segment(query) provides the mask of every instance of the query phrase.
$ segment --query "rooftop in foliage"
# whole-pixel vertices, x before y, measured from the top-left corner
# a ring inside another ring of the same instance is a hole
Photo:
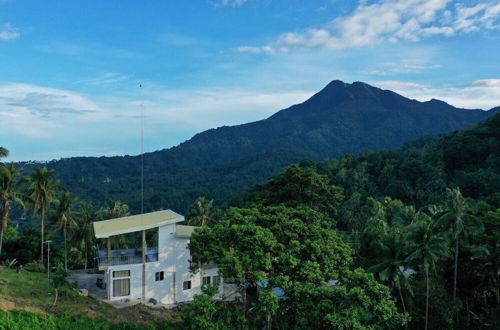
[[[145,230],[163,226],[169,224],[176,223],[184,221],[184,216],[170,210],[164,210],[162,211],[152,212],[143,214],[124,217],[101,221],[95,222],[93,223],[95,235],[96,238],[107,238],[111,236],[123,234]],[[186,228],[191,226],[182,226]],[[187,232],[187,229],[183,230]]]
[[[190,238],[194,230],[199,227],[194,226],[176,225],[176,231],[175,236],[178,238]]]

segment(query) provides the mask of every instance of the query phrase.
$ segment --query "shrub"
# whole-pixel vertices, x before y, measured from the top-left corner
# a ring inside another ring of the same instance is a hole
[[[25,264],[27,265],[24,268],[26,271],[38,273],[44,273],[45,271],[45,267],[42,263],[35,261]]]
[[[11,269],[15,267],[17,263],[17,261],[15,258],[10,260],[8,259],[4,260],[3,265],[6,267]]]

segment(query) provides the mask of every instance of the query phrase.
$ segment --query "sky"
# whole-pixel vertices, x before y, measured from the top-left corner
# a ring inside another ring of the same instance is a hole
[[[422,101],[437,98],[459,107],[488,109],[500,105],[500,0],[466,1],[434,0],[308,0],[150,0],[63,1],[51,0],[0,0],[0,145],[11,150],[7,161],[56,159],[77,156],[135,155],[140,153],[141,112],[144,126],[144,148],[146,152],[175,146],[206,129],[264,119],[279,110],[304,101],[332,80],[339,79],[347,82],[362,81]]]

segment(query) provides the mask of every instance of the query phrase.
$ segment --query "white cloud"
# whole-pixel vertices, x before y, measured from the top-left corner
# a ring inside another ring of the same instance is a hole
[[[500,28],[500,0],[485,1],[469,7],[459,3],[455,4],[449,0],[386,0],[369,4],[362,0],[351,14],[336,18],[324,27],[318,28],[310,28],[304,31],[283,33],[276,41],[264,46],[242,46],[237,49],[238,52],[256,53],[271,53],[298,48],[320,48],[330,50],[361,47],[388,42],[410,41],[415,42],[425,38],[438,35],[448,37],[462,33],[470,33],[482,30],[491,30]]]
[[[65,117],[77,115],[86,116],[100,111],[96,104],[86,97],[74,92],[28,84],[7,84],[5,85],[0,85],[0,114],[2,117],[1,129],[2,133],[10,132],[15,135],[27,136],[39,138],[44,137],[53,136],[60,127],[64,125]]]
[[[0,39],[1,41],[5,41],[17,39],[21,36],[18,30],[8,23],[7,23],[0,25]]]
[[[225,6],[240,6],[247,2],[247,0],[221,0],[220,3]]]
[[[293,104],[302,102],[313,94],[313,91],[297,90],[278,92],[273,92],[258,90],[227,89],[214,87],[189,90],[182,90],[144,89],[143,100],[136,98],[125,102],[119,98],[106,103],[105,108],[121,109],[120,113],[114,115],[120,118],[137,119],[142,103],[147,122],[182,127],[194,132],[220,126],[240,124],[265,118],[273,114],[277,111]]]
[[[45,87],[27,84],[8,84],[0,86],[0,105],[5,112],[8,109],[17,112],[22,111],[26,111],[41,117],[48,117],[55,113],[70,114],[80,114],[98,111],[98,107],[89,99],[77,93],[64,90]]]
[[[380,81],[373,84],[384,89],[389,89],[403,95],[403,96],[416,99],[420,101],[427,101],[433,98],[442,100],[454,106],[463,108],[476,109],[478,108],[487,110],[500,105],[500,79],[480,79],[472,82],[466,85],[458,86],[449,86],[437,87],[413,82],[393,81]]]
[[[250,89],[216,87],[178,90],[167,89],[162,86],[148,85],[141,93],[137,91],[119,96],[97,96],[91,97],[71,91],[26,84],[0,84],[0,139],[17,154],[12,156],[17,159],[50,159],[64,156],[134,154],[139,152],[139,135],[141,104],[144,114],[145,135],[147,151],[173,146],[202,130],[225,125],[234,125],[264,119],[279,110],[304,101],[316,92],[312,90],[289,89],[273,91],[266,87]],[[381,81],[373,85],[396,91],[405,96],[424,101],[433,98],[441,99],[453,105],[468,108],[489,108],[500,105],[500,79],[482,79],[463,86],[451,86],[438,87],[413,82]],[[104,74],[105,79],[116,75]],[[21,141],[15,148],[15,141]]]

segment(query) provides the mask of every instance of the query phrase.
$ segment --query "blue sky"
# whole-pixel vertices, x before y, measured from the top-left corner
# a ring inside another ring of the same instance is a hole
[[[140,150],[140,112],[144,111],[145,151],[152,151],[176,145],[205,129],[263,119],[281,109],[304,100],[332,80],[362,81],[421,100],[440,98],[455,106],[487,109],[500,104],[500,0],[466,1],[428,0],[347,1],[341,0],[258,0],[56,1],[0,0],[0,144],[11,150],[9,160],[48,160],[62,157],[137,154]]]

